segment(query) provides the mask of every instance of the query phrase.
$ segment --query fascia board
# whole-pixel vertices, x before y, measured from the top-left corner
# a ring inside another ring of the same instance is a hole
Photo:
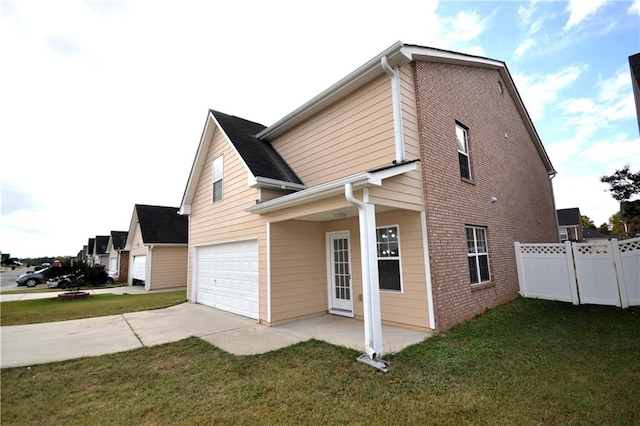
[[[185,189],[181,203],[181,207],[179,212],[182,212],[183,206],[191,204],[197,185],[197,181],[200,177],[201,173],[209,146],[212,135],[213,129],[211,125],[211,120],[212,114],[209,110],[198,147]]]
[[[137,208],[134,205],[134,209],[133,211],[129,229],[127,236],[127,241],[126,239],[124,250],[131,250],[131,245],[133,241],[133,235],[135,231],[135,226],[138,222]]]
[[[279,210],[284,208],[291,207],[322,199],[327,198],[342,192],[346,183],[352,183],[356,188],[360,188],[367,186],[370,173],[366,172],[340,179],[323,184],[258,204],[245,210],[250,213],[266,213]]]
[[[264,187],[268,187],[284,189],[290,189],[298,191],[306,189],[306,185],[294,183],[290,182],[258,176],[252,179],[249,179],[248,185],[253,188]]]

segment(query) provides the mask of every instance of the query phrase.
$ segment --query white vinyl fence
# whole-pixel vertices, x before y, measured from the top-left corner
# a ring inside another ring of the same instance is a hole
[[[520,294],[525,297],[564,301],[576,304],[594,304],[618,306],[623,308],[640,305],[640,238],[619,241],[615,240],[598,243],[558,243],[528,244],[514,243],[519,280]]]

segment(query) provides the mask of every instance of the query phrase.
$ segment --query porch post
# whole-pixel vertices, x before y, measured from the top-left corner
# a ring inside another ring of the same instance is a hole
[[[368,244],[366,256],[367,256],[366,262],[369,269],[367,286],[369,293],[370,325],[372,346],[378,357],[383,357],[382,331],[380,305],[379,276],[377,256],[377,242],[376,229],[375,208],[375,204],[364,203],[362,211],[365,217],[365,221],[360,220],[361,245]],[[362,255],[364,259],[365,254],[363,251]],[[366,238],[363,238],[363,234],[366,234]],[[363,270],[365,265],[363,260]]]

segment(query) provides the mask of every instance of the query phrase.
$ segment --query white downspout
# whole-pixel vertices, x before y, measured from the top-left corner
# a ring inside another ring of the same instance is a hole
[[[397,69],[392,69],[388,62],[387,57],[383,56],[381,59],[381,64],[384,70],[391,78],[394,126],[395,152],[396,154],[395,163],[398,164],[405,162],[405,151],[403,133],[403,126],[401,100],[400,94],[399,75]]]
[[[345,183],[345,196],[347,200],[358,208],[361,252],[362,277],[365,342],[365,348],[366,354],[359,357],[358,361],[375,367],[385,371],[388,366],[387,362],[381,359],[383,354],[382,333],[380,310],[379,285],[377,271],[377,260],[375,244],[375,206],[358,200],[354,196],[352,183]]]

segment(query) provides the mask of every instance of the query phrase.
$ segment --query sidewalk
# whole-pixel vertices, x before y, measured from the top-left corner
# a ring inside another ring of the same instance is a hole
[[[187,302],[169,308],[93,318],[47,323],[0,327],[0,368],[17,367],[113,353],[177,341],[193,336],[198,337],[230,353],[237,355],[259,354],[289,346],[312,338],[362,351],[364,347],[364,328],[361,320],[327,314],[275,327],[260,324],[255,320],[225,312],[206,306]],[[430,336],[428,333],[383,325],[383,343],[385,352],[397,352]]]

